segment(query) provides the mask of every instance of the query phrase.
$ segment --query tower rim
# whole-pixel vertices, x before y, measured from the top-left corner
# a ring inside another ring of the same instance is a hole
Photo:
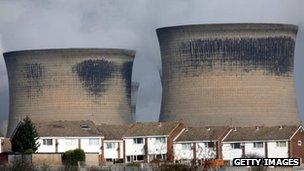
[[[184,25],[170,26],[158,28],[156,30],[157,33],[164,31],[166,31],[172,29],[190,29],[199,28],[203,29],[207,31],[220,31],[239,30],[263,30],[267,29],[272,30],[290,30],[296,32],[298,31],[298,25],[279,23],[210,23],[208,24],[194,24]]]
[[[3,56],[8,57],[18,55],[40,55],[52,53],[53,54],[89,54],[94,53],[113,54],[122,54],[130,57],[135,58],[135,55],[136,51],[134,50],[129,49],[111,48],[52,48],[48,49],[31,49],[12,51],[5,52],[4,51]]]

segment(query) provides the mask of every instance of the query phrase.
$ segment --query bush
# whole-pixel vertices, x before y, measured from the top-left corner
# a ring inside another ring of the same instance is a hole
[[[125,166],[130,167],[140,167],[140,163],[138,163],[132,162],[134,163],[129,163]]]
[[[11,168],[12,171],[30,171],[34,170],[34,167],[30,161],[23,160],[23,158],[19,158],[21,159],[17,159],[12,163]]]
[[[264,166],[260,165],[262,166],[255,166],[251,167],[251,170],[254,171],[265,171],[268,169],[266,168],[268,167]],[[248,155],[244,155],[241,157],[246,158],[262,158],[262,157],[256,154],[246,154]]]
[[[72,160],[75,161],[85,161],[85,152],[81,149],[75,149],[74,151],[73,149],[72,156]]]
[[[183,164],[164,164],[160,166],[160,170],[163,171],[189,171],[192,169],[188,166]]]
[[[85,154],[83,150],[81,149],[76,149],[74,150],[70,150],[65,152],[62,157],[62,160],[65,165],[74,165],[72,166],[78,165],[78,162],[81,161],[85,161]]]
[[[262,158],[262,157],[256,154],[253,153],[251,154],[242,155],[242,158]]]

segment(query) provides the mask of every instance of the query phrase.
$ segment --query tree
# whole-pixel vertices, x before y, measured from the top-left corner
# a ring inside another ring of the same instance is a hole
[[[81,149],[76,149],[74,150],[70,150],[65,152],[62,157],[63,163],[68,166],[73,166],[77,165],[79,161],[81,162],[85,161],[85,152]]]
[[[17,152],[19,152],[23,154],[30,154],[35,152],[38,148],[40,144],[36,141],[39,139],[38,134],[36,128],[34,124],[28,116],[21,121],[16,129],[17,129],[14,134],[11,140],[12,146],[12,151]]]

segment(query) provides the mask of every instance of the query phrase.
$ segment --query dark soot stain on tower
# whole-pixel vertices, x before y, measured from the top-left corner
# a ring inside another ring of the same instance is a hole
[[[242,125],[246,126],[255,125],[266,125],[297,124],[299,120],[295,94],[293,75],[293,59],[297,26],[280,24],[215,24],[213,25],[197,25],[181,26],[162,28],[157,30],[160,46],[162,58],[163,76],[163,94],[161,116],[161,121],[172,120],[179,120],[192,125]]]
[[[104,59],[98,60],[94,60],[90,59],[80,63],[73,67],[73,71],[77,73],[80,79],[83,83],[83,86],[91,93],[95,95],[101,96],[101,94],[105,92],[107,88],[107,84],[106,86],[105,81],[112,77],[112,75],[114,71],[115,65],[110,61],[108,61]]]
[[[93,120],[97,124],[101,123],[122,124],[133,122],[130,103],[132,65],[136,51],[119,49],[50,49],[48,50],[32,50],[9,52],[4,54],[5,59],[8,71],[10,91],[10,103],[9,134],[18,121],[28,114],[33,120]]]

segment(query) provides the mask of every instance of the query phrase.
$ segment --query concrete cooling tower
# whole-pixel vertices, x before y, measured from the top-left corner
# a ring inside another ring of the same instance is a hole
[[[297,31],[297,26],[281,24],[213,24],[209,25],[193,25],[169,27],[157,29],[157,33],[159,41],[162,59],[162,82],[163,90],[162,107],[160,117],[161,121],[175,120],[182,121],[190,125],[232,125],[243,126],[266,125],[287,125],[299,123],[299,119],[295,93],[293,70],[293,62],[295,42]]]
[[[29,116],[34,120],[92,120],[97,124],[101,123],[116,124],[123,124],[132,122],[131,103],[130,99],[131,91],[131,81],[132,67],[135,51],[119,49],[51,49],[47,50],[29,50],[4,53],[4,56],[8,71],[10,98],[10,108],[8,132],[10,133],[18,121],[24,117]]]

